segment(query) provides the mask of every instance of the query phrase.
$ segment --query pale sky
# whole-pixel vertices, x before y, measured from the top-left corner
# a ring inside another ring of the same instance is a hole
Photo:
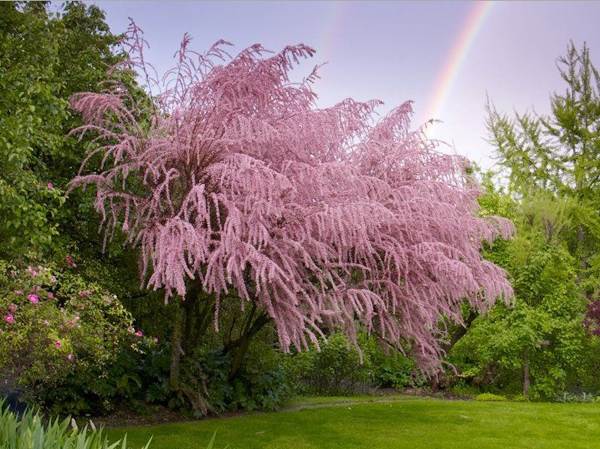
[[[452,52],[469,26],[469,18],[478,2],[378,2],[224,1],[220,2],[131,1],[127,2],[95,2],[107,13],[107,21],[115,34],[125,31],[130,16],[143,29],[150,46],[147,57],[161,73],[171,67],[174,54],[185,31],[193,37],[192,47],[202,52],[220,38],[235,44],[234,53],[256,42],[276,52],[288,44],[306,43],[317,50],[316,56],[296,70],[299,77],[307,75],[314,64],[328,63],[320,70],[321,78],[314,86],[320,107],[330,106],[347,97],[362,101],[376,98],[386,103],[378,112],[383,113],[407,100],[414,100],[414,128],[427,121],[426,111],[431,111],[432,99]],[[549,112],[549,96],[552,91],[564,92],[564,85],[556,68],[556,58],[564,54],[570,39],[580,48],[585,40],[600,67],[600,2],[537,2],[493,2],[464,47],[462,63],[455,64],[456,78],[444,92],[444,100],[436,115],[442,122],[434,126],[432,135],[454,146],[458,154],[465,155],[485,168],[491,167],[493,150],[484,140],[486,136],[484,107],[486,92],[501,111],[523,110],[533,107],[540,113]]]

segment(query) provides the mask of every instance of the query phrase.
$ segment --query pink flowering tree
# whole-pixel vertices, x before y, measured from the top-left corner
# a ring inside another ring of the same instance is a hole
[[[398,348],[409,346],[424,371],[436,368],[443,353],[438,342],[446,334],[442,322],[461,323],[461,306],[466,300],[475,310],[485,310],[498,298],[508,299],[513,295],[503,270],[480,257],[481,242],[511,235],[513,225],[501,219],[477,217],[479,189],[467,173],[468,161],[438,152],[420,129],[410,131],[411,102],[404,103],[376,122],[377,101],[359,102],[349,98],[330,108],[317,109],[311,84],[317,77],[317,67],[302,82],[293,82],[289,75],[298,62],[313,55],[314,50],[304,45],[290,46],[275,54],[256,44],[231,57],[220,40],[203,55],[190,50],[187,35],[176,57],[176,65],[160,84],[154,81],[143,58],[144,41],[134,25],[129,29],[129,62],[114,69],[129,77],[132,72],[145,79],[152,103],[136,101],[137,96],[118,83],[109,85],[104,93],[82,93],[72,97],[72,107],[80,112],[86,125],[74,132],[95,134],[97,143],[71,187],[95,185],[97,210],[103,217],[108,236],[118,227],[139,250],[142,277],[145,287],[165,290],[166,298],[184,301],[188,316],[177,317],[175,345],[190,325],[193,310],[209,310],[218,327],[220,306],[237,304],[246,311],[248,335],[271,322],[284,350],[306,348],[327,330],[340,329],[352,340],[360,327]],[[95,156],[103,159],[102,171],[86,174],[86,163]],[[237,357],[244,354],[248,342],[243,337],[230,343]]]

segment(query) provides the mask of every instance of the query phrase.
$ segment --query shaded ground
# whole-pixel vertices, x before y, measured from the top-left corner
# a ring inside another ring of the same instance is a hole
[[[243,411],[224,413],[219,415],[200,418],[195,418],[190,414],[183,414],[162,406],[151,406],[143,413],[139,413],[127,408],[118,409],[106,416],[90,418],[94,424],[110,428],[148,426],[169,423],[180,422],[203,421],[209,419],[224,419],[248,414]],[[410,399],[413,396],[406,394],[372,396],[370,395],[352,396],[297,397],[286,406],[279,411],[295,411],[310,408],[318,408],[359,403],[386,402]],[[262,411],[254,411],[253,414],[266,413]],[[85,420],[81,420],[84,425]]]

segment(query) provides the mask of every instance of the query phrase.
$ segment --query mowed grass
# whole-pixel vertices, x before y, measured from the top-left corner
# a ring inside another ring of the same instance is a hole
[[[464,448],[600,448],[600,404],[500,403],[489,403],[469,401],[449,401],[425,399],[399,399],[392,402],[373,402],[270,413],[251,414],[227,418],[144,427],[108,430],[111,440],[122,437],[126,431],[132,448],[139,448],[153,435],[151,449],[204,449],[216,430],[215,448],[243,449],[332,448]]]

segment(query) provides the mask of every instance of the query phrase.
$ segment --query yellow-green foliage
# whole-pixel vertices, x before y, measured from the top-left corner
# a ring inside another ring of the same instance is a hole
[[[507,400],[506,396],[491,394],[493,393],[484,393],[476,396],[475,399],[476,401],[487,402],[506,402]]]

